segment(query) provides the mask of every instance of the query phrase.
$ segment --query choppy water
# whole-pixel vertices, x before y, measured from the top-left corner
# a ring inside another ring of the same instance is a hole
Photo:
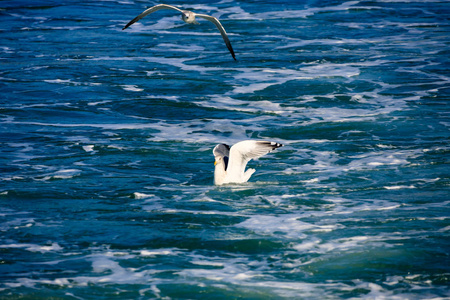
[[[0,144],[0,299],[153,299],[333,299],[337,298],[396,299],[450,298],[450,199],[449,195],[450,1],[223,1],[175,2],[171,4],[219,17],[229,34],[238,62],[232,60],[215,26],[204,20],[198,26],[184,24],[172,11],[159,11],[122,32],[121,28],[144,9],[159,2],[121,0],[115,1],[0,1]],[[218,143],[232,143],[248,139],[269,139],[286,145],[249,165],[257,170],[248,184],[213,187],[213,147]]]

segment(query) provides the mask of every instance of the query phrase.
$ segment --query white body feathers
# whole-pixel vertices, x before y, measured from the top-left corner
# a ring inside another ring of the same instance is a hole
[[[244,183],[248,181],[251,176],[255,171],[254,169],[245,170],[247,163],[252,159],[258,158],[284,145],[275,142],[247,140],[246,141],[242,141],[234,145],[230,148],[228,145],[222,144],[217,145],[213,151],[215,158],[214,185],[220,185],[230,183]]]

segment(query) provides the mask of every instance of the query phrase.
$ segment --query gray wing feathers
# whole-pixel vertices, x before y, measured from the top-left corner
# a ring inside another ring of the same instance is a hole
[[[219,30],[227,47],[231,54],[234,60],[236,60],[234,51],[232,47],[226,32],[224,28],[217,18],[208,15],[200,14],[195,14],[196,17],[199,17],[207,20],[215,24],[216,26]]]
[[[218,144],[213,150],[214,157],[215,156],[229,157],[230,147],[228,145],[224,144]]]
[[[156,11],[163,9],[170,9],[182,12],[182,10],[181,10],[176,7],[169,5],[164,4],[161,4],[154,6],[146,10],[140,14],[132,20],[125,26],[124,26],[122,30],[124,30],[136,22],[148,15]]]

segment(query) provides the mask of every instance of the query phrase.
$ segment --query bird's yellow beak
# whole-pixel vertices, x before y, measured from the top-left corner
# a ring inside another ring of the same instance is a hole
[[[217,161],[215,161],[214,164],[215,166],[217,163]]]

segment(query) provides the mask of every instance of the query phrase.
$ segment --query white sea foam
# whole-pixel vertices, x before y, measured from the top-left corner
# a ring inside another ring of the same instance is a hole
[[[178,273],[184,278],[188,278],[191,280],[208,280],[233,284],[233,288],[251,288],[251,290],[256,291],[267,297],[304,298],[327,298],[336,291],[352,291],[360,288],[368,291],[372,297],[383,299],[384,296],[390,297],[395,295],[380,286],[369,282],[358,280],[348,285],[344,283],[330,280],[325,283],[312,283],[301,281],[278,281],[273,278],[267,276],[262,272],[264,266],[256,266],[252,268],[252,264],[244,260],[234,259],[223,260],[223,267],[218,266],[208,269],[186,269]]]
[[[86,146],[82,146],[83,150],[87,152],[93,152],[94,150],[94,145],[84,145]]]
[[[357,45],[377,44],[385,40],[380,38],[374,39],[346,39],[343,38],[339,39],[322,39],[302,40],[290,43],[286,45],[276,47],[275,49],[279,49],[279,50],[283,49],[296,48],[312,45],[340,45],[344,46]]]
[[[139,88],[135,85],[121,85],[122,88],[127,91],[140,92],[144,91],[144,89],[140,88]]]
[[[78,169],[64,169],[60,170],[57,170],[51,173],[43,174],[35,177],[34,179],[38,181],[44,181],[56,179],[69,179],[78,176],[82,173],[82,171]]]
[[[205,266],[210,266],[220,268],[224,267],[224,263],[220,262],[215,262],[207,260],[194,260],[190,262],[196,265]]]
[[[242,281],[247,281],[260,276],[260,272],[250,270],[255,263],[250,264],[250,263],[245,257],[243,258],[235,257],[237,258],[206,257],[198,254],[190,253],[189,256],[191,263],[198,266],[208,266],[208,268],[198,268],[184,269],[179,271],[178,274],[183,277],[194,278],[201,278],[214,281],[219,281],[235,283],[242,283]]]
[[[238,227],[243,227],[259,234],[268,235],[275,235],[280,234],[286,237],[296,239],[303,239],[307,237],[307,232],[329,232],[343,226],[337,224],[331,225],[322,225],[306,223],[300,220],[300,215],[295,215],[288,214],[286,215],[271,216],[265,215],[261,215],[253,216],[243,222],[236,225]]]
[[[136,192],[134,193],[133,194],[133,198],[138,199],[143,199],[152,198],[156,196],[153,194],[148,194]]]
[[[413,185],[397,185],[393,186],[384,186],[385,189],[391,190],[408,189],[413,189],[417,188]]]
[[[40,22],[45,21],[49,19],[47,17],[39,16],[33,16],[23,15],[14,13],[10,13],[8,14],[14,17],[26,20],[31,20],[42,21]]]
[[[28,244],[22,244],[20,243],[16,244],[12,243],[4,245],[0,245],[0,248],[7,249],[9,248],[24,249],[31,252],[39,252],[44,253],[49,252],[60,251],[64,249],[57,243],[55,242],[50,245],[46,245]]]
[[[345,253],[358,251],[369,248],[389,248],[394,246],[386,242],[387,239],[400,241],[408,238],[405,237],[393,235],[389,237],[383,234],[381,235],[371,236],[367,235],[363,236],[355,236],[326,241],[320,239],[316,237],[310,237],[301,243],[293,245],[293,249],[303,253],[318,253],[322,254],[331,253]],[[312,260],[300,263],[303,264],[309,264],[317,261],[313,258]]]
[[[224,142],[223,137],[222,137],[216,133],[227,133],[227,143],[233,143],[247,138],[247,134],[248,130],[258,130],[259,126],[259,121],[266,117],[255,117],[253,120],[255,125],[248,125],[249,119],[244,122],[238,121],[231,121],[224,119],[198,120],[173,124],[164,121],[160,121],[150,127],[158,131],[158,132],[152,134],[152,137],[148,140],[157,141],[169,141],[167,140],[200,143],[198,142],[219,143]]]
[[[161,43],[156,46],[151,48],[153,49],[151,50],[161,51],[168,52],[166,51],[183,52],[192,52],[190,51],[198,52],[203,51],[206,49],[204,47],[196,45],[190,45],[188,48],[184,43],[182,44],[162,43]]]
[[[410,160],[412,160],[422,153],[420,149],[405,150],[401,150],[393,149],[392,150],[384,149],[383,151],[371,152],[366,153],[359,155],[348,157],[353,159],[345,168],[345,170],[367,169],[376,168],[383,166],[393,166],[408,165]]]
[[[272,102],[268,100],[264,100],[253,102],[246,101],[240,100],[235,99],[229,96],[219,95],[210,95],[206,101],[195,101],[193,102],[199,105],[199,106],[230,110],[249,112],[260,112],[280,114],[284,113],[286,110],[280,106],[280,104]]]
[[[43,284],[61,286],[86,286],[89,284],[147,284],[152,279],[152,275],[163,271],[151,270],[143,270],[135,269],[130,267],[126,268],[121,266],[120,261],[136,257],[127,253],[120,253],[108,251],[107,252],[92,254],[85,258],[91,261],[93,274],[87,276],[61,277],[53,279],[40,279],[18,278],[16,282],[9,282],[5,284],[11,287],[18,287],[22,286],[33,287],[39,284]],[[45,249],[37,249],[37,251],[43,252],[51,250]],[[59,249],[52,249],[52,251],[59,251]],[[58,248],[55,244],[54,248]]]
[[[129,259],[154,259],[153,256],[136,256],[132,254],[119,255],[114,251],[101,252],[85,257],[92,263],[92,273],[88,276],[82,275],[50,279],[42,278],[38,279],[22,277],[4,284],[7,288],[30,287],[38,287],[44,284],[71,288],[92,285],[101,286],[119,284],[145,285],[151,287],[140,290],[140,294],[148,296],[147,291],[157,295],[162,292],[158,285],[177,284],[186,284],[187,280],[191,285],[204,287],[208,285],[227,290],[231,287],[235,289],[250,289],[258,292],[262,295],[292,298],[299,297],[315,297],[319,295],[324,298],[336,292],[346,291],[351,292],[358,288],[369,292],[370,297],[396,299],[392,293],[379,285],[361,280],[357,275],[350,285],[339,281],[330,280],[322,283],[312,283],[301,281],[278,280],[273,276],[267,274],[268,259],[272,260],[270,264],[276,264],[278,256],[268,257],[257,260],[252,260],[246,255],[232,255],[220,256],[199,254],[198,251],[186,251],[174,249],[156,249],[157,254],[168,255],[174,254],[185,263],[190,263],[192,267],[173,267],[169,269],[160,267],[159,262],[154,266],[148,261],[145,268],[124,267]],[[350,249],[356,250],[372,239],[371,237],[357,236],[356,237],[339,239],[324,244],[313,240],[309,244],[305,243],[303,247],[299,245],[295,251],[323,251],[327,253],[333,253]],[[420,288],[424,283],[420,274],[405,276],[387,277],[385,284],[392,286],[400,282]],[[314,259],[303,263],[286,264],[284,268],[290,268],[292,274],[300,271],[305,264],[314,263]],[[160,273],[166,274],[171,271],[175,275],[165,279],[166,275],[159,276]]]
[[[351,171],[361,171],[381,168],[386,169],[396,168],[409,165],[416,158],[421,155],[421,149],[399,150],[394,147],[381,147],[382,151],[375,151],[353,156],[346,156],[352,160],[344,165],[335,163],[341,159],[340,154],[330,151],[314,151],[300,147],[296,147],[296,142],[291,141],[292,148],[296,151],[292,154],[292,158],[296,156],[303,158],[309,158],[315,162],[312,164],[304,164],[300,166],[290,166],[283,171],[287,175],[299,174],[303,174],[307,172],[316,172],[315,178],[308,179],[301,182],[309,185],[324,186],[319,182],[331,178],[337,178]],[[413,185],[406,185],[402,183],[403,188],[407,186],[414,189]],[[305,143],[297,142],[302,145]]]
[[[329,63],[325,64],[312,65],[303,67],[298,70],[290,69],[263,69],[255,68],[240,68],[234,69],[240,72],[233,76],[238,86],[226,94],[232,95],[234,94],[253,93],[274,85],[280,85],[292,80],[305,80],[323,77],[351,77],[356,76],[360,73],[359,69],[347,64],[333,64]],[[247,82],[251,82],[248,84],[244,84]]]
[[[146,250],[142,250],[139,252],[140,256],[147,257],[166,256],[170,256],[179,255],[181,252],[176,248],[169,248],[165,249],[160,249]]]
[[[101,83],[89,82],[80,82],[74,81],[70,79],[50,79],[46,80],[42,80],[45,82],[48,83],[60,84],[69,85],[80,86],[84,85],[89,86],[98,86],[102,85]]]
[[[185,63],[193,59],[177,58],[149,57],[118,58],[108,57],[99,57],[92,60],[140,60],[162,64],[170,65],[184,71],[195,71],[203,74],[220,71],[222,73],[228,69],[233,71],[237,75],[233,75],[235,88],[224,95],[228,96],[246,93],[253,93],[274,85],[280,85],[293,80],[308,79],[324,77],[342,77],[346,78],[356,76],[360,73],[359,69],[349,64],[326,64],[312,65],[303,67],[298,70],[288,69],[241,68],[232,68],[206,67],[198,65]]]
[[[248,13],[244,11],[239,7],[233,10],[229,10],[226,12],[231,12],[233,13],[227,17],[231,19],[250,20],[254,19],[263,20],[273,19],[298,18],[305,18],[315,14],[320,13],[334,11],[343,11],[351,9],[372,9],[375,7],[361,6],[353,6],[360,3],[357,1],[348,1],[338,5],[334,6],[320,7],[306,7],[302,9],[298,10],[274,10],[266,12],[258,13]]]

